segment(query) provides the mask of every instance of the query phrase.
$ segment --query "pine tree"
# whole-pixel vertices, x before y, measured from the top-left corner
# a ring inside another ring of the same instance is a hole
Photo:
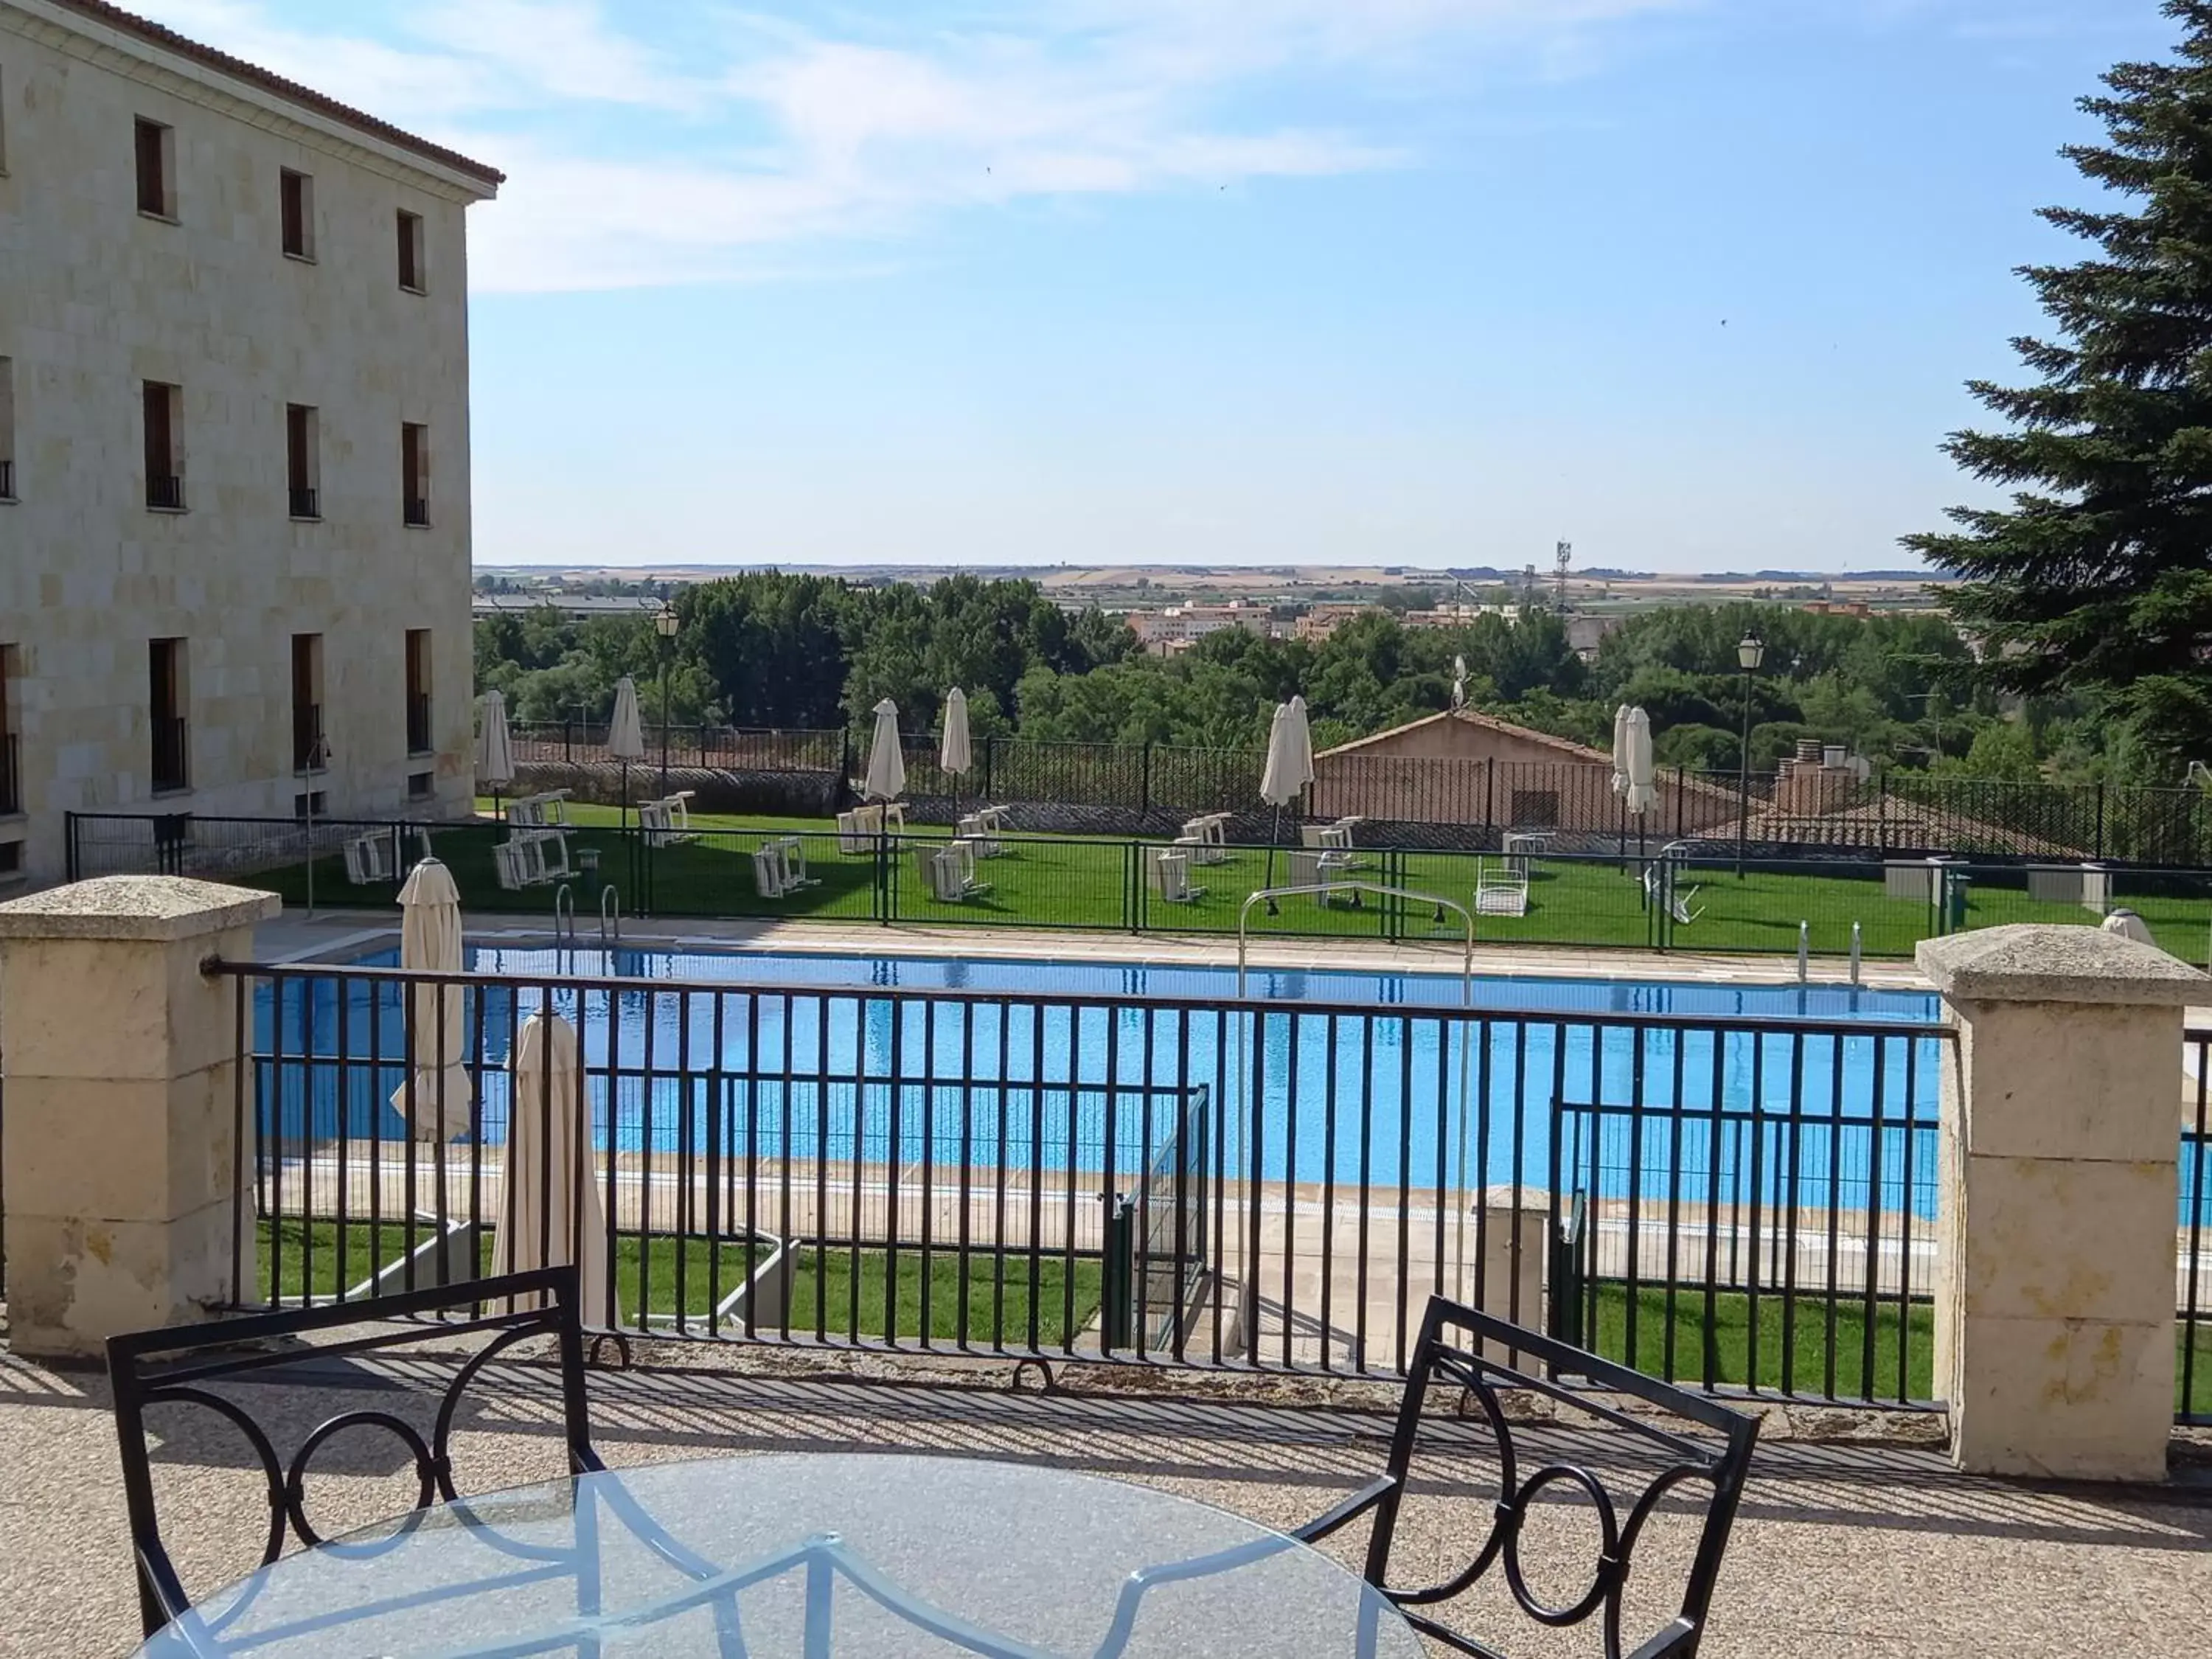
[[[2023,268],[2060,337],[2013,343],[2039,383],[2019,390],[1972,381],[1973,395],[2013,425],[2008,433],[1958,432],[1944,447],[1966,471],[2016,490],[2008,508],[1953,510],[1956,531],[1906,538],[1905,544],[1963,583],[1946,600],[1950,613],[1982,646],[1981,680],[1993,689],[2030,695],[2087,692],[2095,699],[2147,781],[2178,781],[2185,758],[2212,755],[2212,0],[2166,0],[2164,9],[2185,32],[2173,62],[2122,64],[2104,78],[2108,92],[2081,101],[2107,128],[2107,142],[2063,151],[2084,175],[2118,197],[2112,211],[2049,208],[2040,216],[2097,246],[2099,254],[2073,264]]]

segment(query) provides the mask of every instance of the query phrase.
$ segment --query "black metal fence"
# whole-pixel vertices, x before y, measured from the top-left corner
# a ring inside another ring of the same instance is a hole
[[[1493,1012],[1477,1008],[732,983],[571,974],[549,952],[544,975],[419,975],[368,967],[222,965],[239,981],[235,1303],[289,1304],[454,1279],[548,1253],[580,1258],[596,1279],[600,1324],[670,1336],[1376,1375],[1401,1372],[1431,1289],[1540,1328],[1548,1322],[1608,1357],[1710,1387],[1894,1405],[1929,1395],[1936,1060],[1949,1032],[1936,1024]],[[574,1072],[518,1070],[526,1021],[549,1009],[576,1035]],[[507,1170],[538,1170],[535,1213],[581,1217],[566,1233],[527,1225]],[[574,1149],[581,1174],[557,1195],[548,1149]],[[1571,1259],[1549,1247],[1572,1215],[1582,1226]]]
[[[2185,1073],[2191,1085],[2184,1101],[2179,1182],[2181,1204],[2177,1293],[2178,1333],[2177,1416],[2185,1423],[2212,1424],[2212,1102],[2208,1102],[2208,1079],[2212,1079],[2212,1030],[2191,1030],[2185,1036]]]
[[[508,827],[483,819],[444,823],[75,814],[67,823],[70,877],[154,872],[251,882],[298,904],[388,910],[406,868],[426,847],[448,865],[471,910],[552,919],[563,884],[587,918],[611,884],[619,911],[668,919],[747,919],[1157,933],[1458,940],[1462,924],[1439,900],[1474,908],[1480,943],[1871,958],[1908,957],[1923,939],[2018,921],[2094,924],[2116,907],[2136,910],[2163,947],[2190,962],[2212,961],[2212,872],[1842,856],[1741,859],[1725,841],[1658,846],[1626,838],[1605,853],[1555,851],[1558,841],[1516,839],[1510,853],[1360,844],[1323,862],[1322,848],[1249,844],[1175,848],[1158,840],[1000,834],[972,838],[963,896],[945,897],[924,867],[947,848],[944,832],[883,837],[848,831],[702,828],[681,835],[605,823],[576,826],[561,844],[566,873],[516,886],[500,852]],[[1361,880],[1433,896],[1421,901],[1345,891],[1255,902],[1256,891],[1334,879]],[[804,880],[789,887],[763,876],[760,855],[779,848],[781,864]],[[381,845],[374,878],[360,880],[362,843]],[[1179,882],[1163,873],[1159,854],[1180,850]]]
[[[2212,793],[2198,789],[1995,781],[1890,769],[1860,777],[1837,768],[1781,778],[1770,769],[1743,781],[1735,770],[1660,769],[1656,805],[1639,823],[1625,813],[1607,763],[1352,753],[1321,757],[1304,811],[1322,818],[1358,815],[1389,826],[1392,844],[1465,848],[1492,845],[1508,830],[1543,830],[1585,837],[1738,840],[1768,857],[1813,852],[2110,861],[2191,868],[2212,866]],[[1170,814],[1218,811],[1262,816],[1263,751],[1167,745],[1042,742],[1007,736],[977,739],[972,771],[956,780],[940,773],[935,738],[915,734],[904,741],[910,790],[927,813],[961,799],[1091,816],[1081,821],[1037,823],[1039,829],[1135,830]],[[775,730],[681,725],[646,727],[646,765],[727,775],[714,789],[716,808],[737,812],[784,810],[774,779],[811,778],[834,795],[858,774],[866,744],[844,729]],[[610,799],[619,767],[606,757],[604,722],[520,722],[512,727],[514,757],[535,787],[570,787],[582,797]]]

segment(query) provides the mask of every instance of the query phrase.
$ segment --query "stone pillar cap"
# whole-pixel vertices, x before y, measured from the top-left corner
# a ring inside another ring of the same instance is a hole
[[[182,878],[164,876],[115,876],[92,879],[49,890],[0,905],[0,939],[64,939],[118,941],[173,942],[254,923],[281,913],[282,899],[273,893]]]
[[[1941,994],[1953,1001],[2030,1001],[2185,1007],[2212,1002],[2212,978],[2158,948],[2087,925],[2013,924],[1922,941],[1917,950],[1917,963]]]

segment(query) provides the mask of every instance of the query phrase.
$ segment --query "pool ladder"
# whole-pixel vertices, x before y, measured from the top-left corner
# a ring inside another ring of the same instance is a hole
[[[576,907],[573,884],[563,881],[556,890],[554,903],[553,934],[556,945],[565,943],[573,948],[577,939]],[[619,942],[622,936],[622,913],[618,890],[611,882],[601,886],[598,934],[603,945],[611,945]]]

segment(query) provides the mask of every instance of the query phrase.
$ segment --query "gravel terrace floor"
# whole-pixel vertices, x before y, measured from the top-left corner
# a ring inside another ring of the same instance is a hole
[[[2193,1463],[2172,1488],[2125,1491],[2045,1487],[1958,1476],[1930,1441],[1931,1419],[1890,1417],[1887,1440],[1813,1438],[1812,1413],[1771,1416],[1717,1599],[1710,1659],[1841,1659],[1841,1656],[2064,1656],[2157,1659],[2212,1653],[2212,1478]],[[924,1364],[652,1345],[635,1371],[594,1370],[590,1380],[595,1443],[610,1465],[772,1450],[881,1450],[1040,1462],[1158,1486],[1280,1526],[1310,1516],[1379,1466],[1388,1431],[1388,1393],[1373,1388],[1075,1371],[1053,1393],[1012,1390],[1006,1364]],[[0,1656],[72,1659],[128,1654],[137,1635],[113,1432],[105,1380],[93,1370],[49,1369],[0,1352]],[[240,1445],[218,1427],[179,1415],[155,1450],[166,1528],[188,1584],[205,1589],[248,1568],[266,1511]],[[492,1366],[472,1395],[455,1454],[463,1490],[488,1491],[559,1472],[551,1372],[523,1364]],[[1409,1501],[1399,1533],[1403,1577],[1434,1580],[1468,1560],[1487,1524],[1480,1450],[1468,1429],[1445,1419],[1427,1484]],[[327,1447],[308,1485],[308,1512],[325,1534],[404,1509],[412,1489],[374,1438],[340,1437]],[[256,1387],[251,1403],[286,1455],[313,1424],[337,1411],[371,1404],[427,1422],[426,1398],[395,1406],[388,1384],[426,1374],[404,1362],[380,1367],[386,1386]],[[1546,1504],[1528,1529],[1532,1589],[1556,1602],[1578,1595],[1595,1547],[1588,1510]],[[1454,1604],[1462,1626],[1530,1656],[1600,1653],[1597,1629],[1550,1632],[1507,1613],[1501,1588]],[[1637,1555],[1628,1629],[1653,1627],[1691,1546],[1686,1518],[1662,1511]],[[1642,1486],[1616,1436],[1561,1423],[1535,1429],[1540,1454],[1585,1461],[1617,1489]],[[1825,1417],[1819,1432],[1867,1425]],[[1355,1555],[1358,1529],[1337,1546]]]

